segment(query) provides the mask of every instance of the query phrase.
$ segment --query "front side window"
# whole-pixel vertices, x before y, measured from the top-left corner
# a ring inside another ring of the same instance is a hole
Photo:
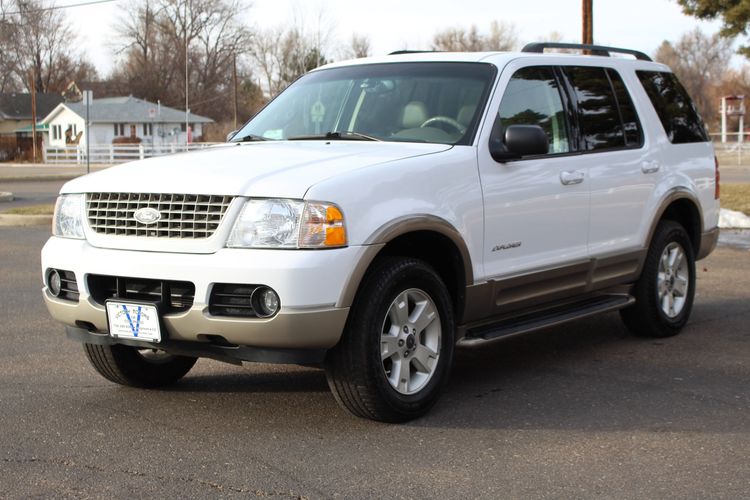
[[[552,68],[546,67],[528,67],[519,70],[512,76],[505,90],[499,111],[500,123],[504,129],[511,125],[538,125],[544,130],[548,137],[550,146],[549,153],[564,153],[570,151],[569,136],[564,107],[562,102],[558,83]]]
[[[364,136],[385,141],[420,142],[452,144],[471,144],[496,72],[495,66],[482,63],[419,62],[360,65],[326,69],[312,72],[299,79],[264,108],[234,136],[235,142],[252,138],[271,140],[323,139],[337,133],[341,137],[356,138]]]

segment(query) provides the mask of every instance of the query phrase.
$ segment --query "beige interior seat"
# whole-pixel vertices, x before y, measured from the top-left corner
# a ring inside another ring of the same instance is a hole
[[[419,128],[427,119],[427,113],[426,106],[421,101],[411,101],[405,106],[402,115],[401,122],[402,128]]]
[[[470,105],[465,105],[460,108],[456,119],[462,126],[468,127],[474,115],[476,105],[468,104]]]

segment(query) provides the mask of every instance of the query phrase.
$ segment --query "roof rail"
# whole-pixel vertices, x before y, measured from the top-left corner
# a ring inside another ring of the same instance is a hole
[[[590,51],[591,55],[608,57],[613,53],[618,53],[632,55],[638,60],[647,61],[652,61],[651,57],[642,52],[634,50],[596,45],[569,43],[547,42],[540,42],[538,43],[528,43],[522,50],[522,52],[533,53],[543,53],[545,49],[577,49]]]
[[[426,53],[431,53],[440,52],[442,51],[428,50],[398,50],[390,53],[387,55],[400,55],[407,54]]]

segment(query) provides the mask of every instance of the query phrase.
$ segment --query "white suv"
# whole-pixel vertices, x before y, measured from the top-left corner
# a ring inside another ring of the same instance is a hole
[[[44,298],[52,316],[66,325],[68,336],[82,342],[90,362],[101,375],[119,384],[152,388],[175,382],[187,373],[200,356],[239,364],[243,361],[322,364],[337,402],[356,415],[386,421],[402,421],[424,414],[437,399],[448,377],[455,346],[481,346],[501,338],[616,309],[634,334],[659,337],[676,334],[688,321],[695,291],[695,261],[711,253],[718,238],[719,174],[711,144],[689,97],[669,69],[638,52],[595,46],[564,46],[588,50],[585,56],[543,52],[560,44],[532,44],[519,53],[406,53],[328,65],[303,76],[264,108],[225,144],[198,152],[136,162],[72,180],[63,187],[54,218],[53,234],[42,251]],[[623,52],[635,58],[609,56]]]

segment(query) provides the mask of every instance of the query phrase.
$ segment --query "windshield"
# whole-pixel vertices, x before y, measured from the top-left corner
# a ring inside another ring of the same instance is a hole
[[[494,66],[482,63],[416,63],[410,62],[351,66],[314,71],[302,77],[272,101],[237,133],[232,140],[300,140],[323,139],[400,141],[452,144],[471,144],[496,72]]]

